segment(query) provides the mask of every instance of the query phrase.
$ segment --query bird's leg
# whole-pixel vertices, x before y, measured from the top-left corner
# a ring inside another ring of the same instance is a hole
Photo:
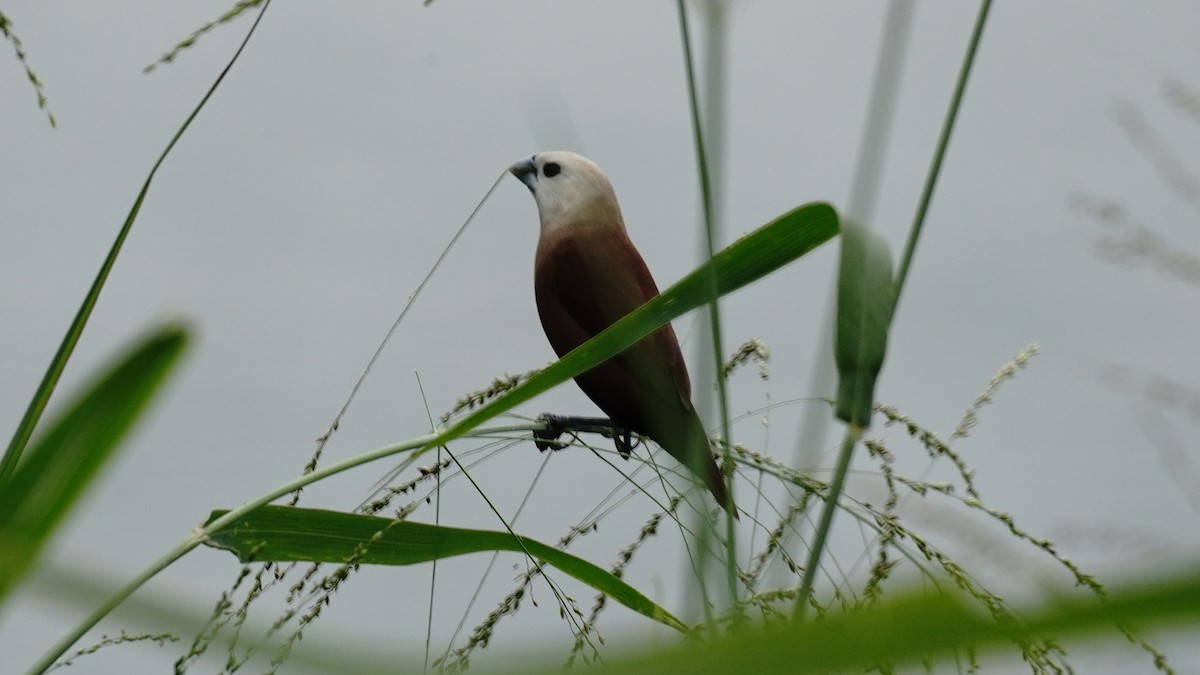
[[[614,443],[619,454],[624,460],[628,460],[636,444],[632,438],[632,429],[625,428],[618,433],[614,435]]]
[[[549,413],[543,413],[536,418],[545,425],[545,429],[533,432],[536,447],[542,452],[548,449],[560,450],[568,444],[557,440],[562,434],[572,430],[595,430],[599,428],[606,430],[599,432],[613,438],[617,451],[623,459],[627,459],[636,445],[632,437],[632,430],[619,425],[607,418],[556,415]]]

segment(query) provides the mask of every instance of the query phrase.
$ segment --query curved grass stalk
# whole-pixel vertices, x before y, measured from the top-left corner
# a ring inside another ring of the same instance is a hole
[[[208,537],[233,523],[246,514],[277,499],[325,478],[385,457],[426,447],[437,438],[439,434],[433,433],[367,452],[300,476],[246,502],[205,526],[196,528],[190,535],[166,552],[115,593],[56,643],[27,671],[27,675],[36,675],[44,672],[89,630],[154,576],[204,542]],[[484,428],[462,436],[467,437],[489,434],[528,432],[540,428],[538,423]]]

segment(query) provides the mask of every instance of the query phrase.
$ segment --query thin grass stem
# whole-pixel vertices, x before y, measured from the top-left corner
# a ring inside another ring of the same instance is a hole
[[[926,179],[897,274],[895,283],[896,303],[898,303],[927,214],[952,132],[955,124],[989,11],[992,4],[991,0],[982,0],[949,106],[939,138],[932,163]]]
[[[712,191],[700,115],[689,28],[684,0],[677,0],[677,6],[689,96],[689,101],[700,184],[708,258],[712,259],[715,254],[714,216],[712,210]],[[711,268],[708,277],[710,296],[709,313],[718,398],[718,403],[725,458],[724,465],[732,466],[728,448],[731,444],[727,389],[723,372],[724,354],[715,268]],[[729,506],[726,513],[726,574],[731,603],[736,604],[738,597],[738,572],[736,564],[736,535],[733,515],[736,509],[731,474],[725,476]],[[706,618],[712,623],[711,609],[705,601]],[[703,587],[703,573],[700,583]]]
[[[186,538],[136,576],[66,634],[53,646],[27,671],[27,675],[36,675],[44,672],[76,642],[108,614],[158,573],[201,544],[210,536],[235,522],[244,515],[279,498],[325,478],[374,461],[400,453],[426,447],[438,437],[437,432],[373,450],[304,474],[246,502],[202,527],[198,527]],[[492,434],[508,434],[533,431],[543,428],[540,423],[523,424],[493,427],[469,432],[463,437],[486,436]]]
[[[839,498],[843,491],[854,447],[861,438],[864,430],[856,425],[852,424],[847,426],[834,474],[834,478],[825,499],[825,504],[810,547],[794,612],[794,620],[803,621],[809,602],[816,575]]]

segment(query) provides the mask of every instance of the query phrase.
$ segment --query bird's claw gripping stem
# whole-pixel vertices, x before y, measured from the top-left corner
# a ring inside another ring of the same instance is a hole
[[[539,451],[564,449],[569,444],[558,440],[565,433],[573,429],[602,427],[608,431],[603,434],[612,436],[617,451],[623,459],[628,459],[636,445],[630,429],[618,425],[608,418],[568,416],[549,413],[543,413],[536,419],[544,424],[545,428],[533,432],[534,442]]]
[[[550,449],[556,451],[565,448],[568,444],[557,440],[567,429],[568,417],[548,413],[544,413],[538,416],[537,420],[545,425],[545,429],[533,431],[535,445],[540,453]]]

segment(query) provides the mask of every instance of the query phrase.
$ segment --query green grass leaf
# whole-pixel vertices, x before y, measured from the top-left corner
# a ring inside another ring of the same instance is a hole
[[[368,564],[411,565],[477,552],[510,551],[530,554],[639,613],[683,632],[689,632],[685,624],[614,575],[587,561],[529,538],[516,536],[506,532],[454,528],[325,510],[268,505],[248,513],[210,536],[206,544],[234,552],[242,562],[291,562],[295,561],[341,563],[355,561]],[[229,511],[214,511],[207,522],[211,523]]]
[[[864,429],[869,428],[876,381],[886,354],[887,338],[895,304],[896,293],[892,275],[891,257],[886,243],[880,235],[859,224],[848,222],[843,227],[838,286],[835,349],[835,359],[839,374],[836,414],[839,419]]]
[[[60,415],[48,425],[47,430],[31,447],[15,470],[13,478],[0,493],[0,599],[6,594],[32,563],[50,535],[146,409],[187,343],[187,332],[180,326],[172,324],[160,328],[138,342],[86,385],[76,399],[66,405]]]

